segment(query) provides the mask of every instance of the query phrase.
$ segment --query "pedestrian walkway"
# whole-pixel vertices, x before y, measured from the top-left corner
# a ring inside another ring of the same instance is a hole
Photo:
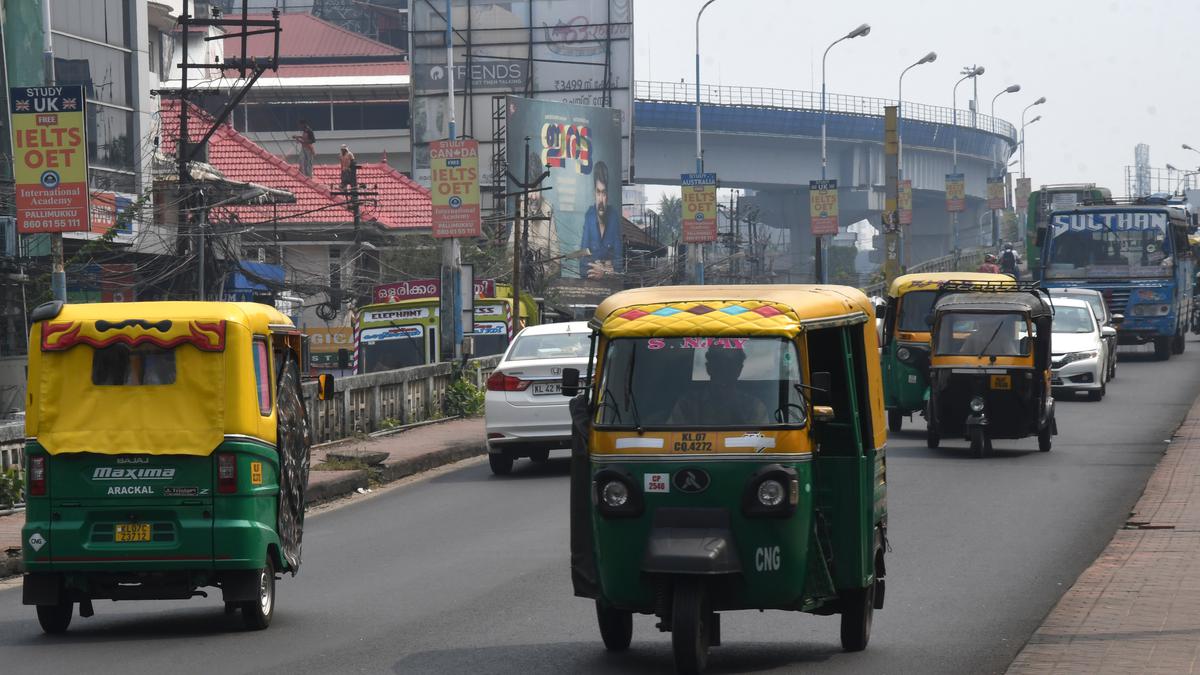
[[[385,453],[372,459],[376,478],[387,482],[467,458],[486,453],[484,422],[482,418],[468,418],[423,425],[393,434],[374,438],[350,439],[313,448],[309,487],[306,495],[308,502],[323,501],[348,494],[369,485],[371,471],[361,469],[332,471],[316,470],[331,452],[345,455],[366,457],[370,453]],[[14,571],[21,552],[20,532],[24,522],[24,512],[0,516],[0,578]]]
[[[1173,439],[1124,528],[1118,531],[1098,559],[1086,570],[1062,598],[1011,665],[1009,675],[1057,674],[1200,673],[1200,404],[1198,400]]]

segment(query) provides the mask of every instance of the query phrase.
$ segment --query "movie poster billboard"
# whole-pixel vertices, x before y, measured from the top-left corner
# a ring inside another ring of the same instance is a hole
[[[458,135],[480,140],[480,180],[485,189],[496,184],[491,157],[503,148],[495,145],[493,124],[495,95],[514,94],[540,100],[619,109],[623,115],[620,135],[622,164],[615,166],[618,185],[630,179],[633,85],[633,0],[450,0],[454,33],[453,66],[447,63],[445,1],[409,3],[413,94],[411,103],[412,175],[420,183],[429,187],[431,174],[429,142],[448,137],[449,108],[447,92],[453,76]]]
[[[507,159],[510,172],[520,177],[528,164],[531,179],[548,166],[550,175],[540,186],[549,189],[531,194],[527,208],[530,216],[528,242],[533,259],[559,258],[555,263],[561,277],[572,279],[602,279],[622,273],[624,268],[621,233],[621,110],[570,104],[509,96],[506,101]],[[525,137],[529,139],[529,157],[525,156]],[[519,188],[510,182],[508,190],[512,192]]]

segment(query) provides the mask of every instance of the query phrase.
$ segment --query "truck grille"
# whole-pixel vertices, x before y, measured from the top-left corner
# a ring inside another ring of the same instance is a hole
[[[1110,314],[1125,314],[1128,307],[1128,302],[1130,295],[1130,289],[1126,288],[1117,288],[1113,289],[1099,289],[1103,294]]]

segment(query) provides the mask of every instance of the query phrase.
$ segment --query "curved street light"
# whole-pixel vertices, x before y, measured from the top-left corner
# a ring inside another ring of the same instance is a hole
[[[998,93],[992,98],[991,105],[991,123],[992,133],[995,134],[996,125],[995,104],[997,99],[1002,95],[1008,93],[1016,93],[1022,90],[1020,84],[1013,84]]]
[[[1021,178],[1025,178],[1026,170],[1026,162],[1025,155],[1026,151],[1025,144],[1024,131],[1025,127],[1041,119],[1040,115],[1030,122],[1025,123],[1025,116],[1028,110],[1032,107],[1046,103],[1046,97],[1042,96],[1029,105],[1024,108],[1021,115],[1021,134],[1020,143],[1021,151],[1020,155],[1021,165]]]
[[[715,0],[707,0],[697,13],[695,28],[695,45],[696,93],[695,115],[696,145],[696,174],[703,173],[701,129],[701,102],[700,57],[700,20],[703,13]],[[697,284],[703,285],[704,279],[703,245],[699,244],[692,245],[693,258],[695,266],[695,280]]]
[[[903,162],[902,107],[903,103],[902,94],[903,80],[906,73],[914,67],[936,61],[938,53],[931,51],[916,62],[903,69],[899,77],[897,107],[897,191],[903,174]],[[908,268],[909,256],[909,248],[904,236],[904,229],[900,227],[900,246],[905,268]]]

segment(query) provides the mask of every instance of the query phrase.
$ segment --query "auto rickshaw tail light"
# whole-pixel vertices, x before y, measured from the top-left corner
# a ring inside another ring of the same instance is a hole
[[[217,456],[217,474],[218,479],[217,492],[223,494],[235,493],[237,490],[237,470],[236,455],[229,453],[219,453]]]
[[[47,491],[47,472],[46,457],[43,455],[34,455],[29,458],[29,469],[28,492],[29,496],[45,496]]]

